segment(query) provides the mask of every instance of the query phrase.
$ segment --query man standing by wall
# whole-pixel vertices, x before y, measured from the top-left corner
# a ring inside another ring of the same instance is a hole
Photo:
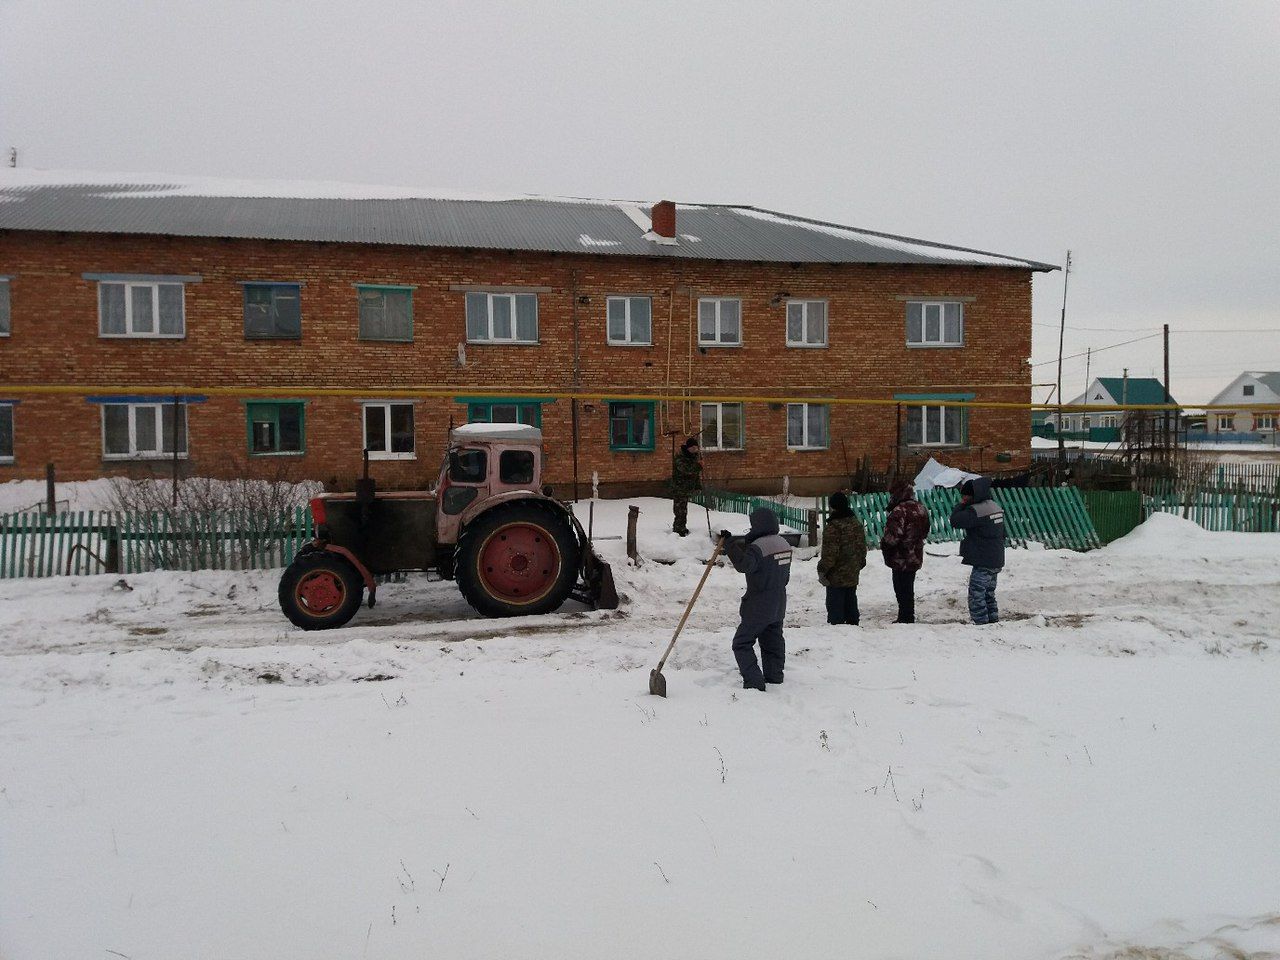
[[[686,440],[673,460],[671,485],[673,501],[673,531],[682,537],[688,535],[687,520],[688,501],[690,496],[702,489],[702,465],[699,458],[700,448],[697,437],[691,437]]]
[[[999,618],[995,592],[998,576],[1004,564],[1005,542],[1004,510],[990,498],[991,482],[987,477],[977,477],[964,482],[961,488],[962,497],[951,516],[951,527],[965,531],[960,547],[961,562],[972,567],[968,593],[968,600],[971,617],[975,624],[997,623]]]
[[[783,627],[786,609],[786,593],[792,557],[792,546],[779,535],[778,517],[771,508],[761,507],[750,513],[750,530],[745,537],[734,537],[726,531],[720,532],[728,555],[736,570],[745,574],[747,587],[740,604],[740,624],[733,638],[733,651],[742,676],[744,689],[766,690],[766,683],[782,683],[785,661],[785,646]],[[758,639],[763,670],[757,660],[754,647]]]
[[[859,625],[857,593],[860,572],[866,564],[866,539],[864,526],[852,512],[848,496],[842,492],[836,492],[829,497],[830,512],[822,537],[821,555],[817,566],[820,583],[826,588],[828,624]]]

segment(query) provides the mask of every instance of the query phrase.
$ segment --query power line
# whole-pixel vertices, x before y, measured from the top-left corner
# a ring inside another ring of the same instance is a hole
[[[1096,353],[1111,349],[1160,337],[1161,333],[1154,333],[1149,335],[1097,348],[1092,348],[1092,352]],[[1085,351],[1078,353],[1061,358],[1064,361],[1085,356],[1091,351]],[[1036,367],[1058,362],[1057,359],[1030,364],[1032,367]]]

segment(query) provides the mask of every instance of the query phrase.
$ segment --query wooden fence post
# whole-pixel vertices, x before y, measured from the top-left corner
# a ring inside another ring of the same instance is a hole
[[[52,515],[56,513],[56,499],[55,466],[53,463],[46,463],[46,513]]]
[[[626,541],[627,556],[634,562],[638,562],[639,557],[637,546],[637,527],[640,510],[637,506],[631,505],[628,510],[628,515]]]
[[[810,547],[818,545],[819,535],[819,512],[815,509],[810,509],[807,513],[807,526],[808,544]]]
[[[120,574],[121,545],[119,528],[113,525],[106,528],[105,533],[106,544],[105,559],[106,573]]]

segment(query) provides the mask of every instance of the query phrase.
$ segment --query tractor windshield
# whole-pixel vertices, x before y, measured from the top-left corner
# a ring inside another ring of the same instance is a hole
[[[450,460],[449,477],[452,482],[468,484],[481,483],[485,481],[487,474],[487,456],[485,450],[470,448],[450,451]]]

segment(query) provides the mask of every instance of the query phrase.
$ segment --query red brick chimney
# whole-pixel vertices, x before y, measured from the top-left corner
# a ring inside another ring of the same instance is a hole
[[[661,237],[674,239],[676,235],[676,207],[673,201],[665,200],[654,204],[651,211],[651,225],[653,233]]]

